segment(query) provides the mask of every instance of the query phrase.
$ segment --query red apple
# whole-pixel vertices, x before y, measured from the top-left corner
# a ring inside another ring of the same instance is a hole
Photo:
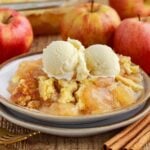
[[[109,0],[110,5],[115,9],[116,9],[122,19],[132,17],[134,17],[138,15],[143,16],[149,16],[150,14],[150,0]]]
[[[150,17],[145,17],[140,20],[137,18],[124,19],[116,31],[114,38],[114,48],[116,52],[124,55],[131,56],[133,62],[140,65],[147,73],[150,73]]]
[[[0,63],[1,63],[8,59],[12,57],[23,53],[28,51],[31,44],[33,40],[33,34],[31,26],[28,20],[23,16],[19,13],[12,9],[0,8]]]
[[[77,6],[71,10],[65,15],[61,25],[61,34],[63,39],[66,40],[68,37],[76,39],[81,41],[86,47],[92,44],[100,43],[102,44],[106,44],[111,43],[112,37],[114,33],[114,32],[120,23],[120,19],[119,16],[116,11],[112,8],[106,5],[103,5],[99,3],[95,3],[93,4],[93,8],[91,8],[91,3],[88,3],[84,4]]]

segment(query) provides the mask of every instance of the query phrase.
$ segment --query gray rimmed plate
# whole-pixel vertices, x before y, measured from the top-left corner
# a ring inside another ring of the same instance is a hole
[[[17,57],[8,61],[4,64],[1,65],[0,72],[0,103],[1,103],[12,110],[19,113],[30,117],[35,118],[39,120],[48,121],[59,124],[77,124],[103,120],[113,118],[120,117],[124,115],[128,115],[130,117],[131,112],[136,112],[142,108],[150,95],[150,80],[147,74],[143,72],[142,72],[144,79],[144,85],[145,89],[144,93],[137,101],[137,103],[125,108],[111,112],[97,115],[90,115],[75,117],[65,116],[58,116],[48,115],[35,110],[33,110],[21,107],[11,103],[9,100],[10,95],[7,89],[10,79],[15,72],[17,68],[20,63],[21,62],[25,60],[35,60],[41,58],[41,53],[35,53],[33,54],[28,54]]]
[[[150,100],[148,100],[145,105],[143,105],[137,109],[133,111],[131,111],[129,115],[129,112],[128,114],[124,114],[120,116],[114,118],[114,117],[102,120],[95,121],[91,122],[86,122],[74,123],[70,123],[64,124],[66,123],[61,123],[61,124],[56,122],[46,121],[44,121],[43,119],[42,124],[49,125],[55,127],[72,128],[88,128],[100,126],[104,126],[113,124],[124,121],[135,116],[137,114],[143,111],[145,108],[150,107]],[[40,121],[42,121],[35,118],[28,116],[22,114],[10,109],[11,108],[8,108],[1,104],[3,108],[4,106],[7,111],[8,111],[14,116],[23,120],[27,120],[32,122],[36,122],[35,123]]]
[[[20,126],[30,129],[39,131],[50,134],[62,136],[74,137],[94,135],[100,133],[106,132],[123,127],[128,125],[134,122],[143,117],[150,112],[150,100],[149,100],[140,112],[130,118],[120,122],[120,121],[115,123],[109,122],[109,124],[107,120],[107,126],[105,122],[105,126],[103,123],[106,121],[99,121],[92,123],[87,124],[89,125],[82,125],[78,126],[78,128],[73,127],[69,127],[67,128],[62,125],[63,126],[54,126],[49,123],[45,122],[40,121],[42,120],[32,119],[27,116],[19,117],[20,116],[15,116],[9,109],[9,108],[0,104],[0,114],[5,118],[11,122]]]

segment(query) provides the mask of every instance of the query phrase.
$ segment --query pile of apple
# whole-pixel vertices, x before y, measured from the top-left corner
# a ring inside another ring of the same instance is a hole
[[[106,44],[112,47],[116,52],[124,55],[131,56],[133,62],[139,65],[150,75],[150,0],[109,0],[111,6],[103,5],[99,3],[95,3],[91,0],[91,3],[83,4],[72,9],[64,18],[61,25],[61,34],[63,39],[66,40],[68,37],[77,39],[81,41],[86,47],[92,44],[100,43],[102,44]],[[133,18],[127,18],[129,17],[135,17]],[[122,22],[121,19],[125,19]]]
[[[33,39],[33,35],[32,28],[29,22],[26,17],[23,16],[19,13],[14,10],[5,8],[0,8],[0,63],[1,63],[5,61],[10,58],[26,52],[28,51],[32,43]]]

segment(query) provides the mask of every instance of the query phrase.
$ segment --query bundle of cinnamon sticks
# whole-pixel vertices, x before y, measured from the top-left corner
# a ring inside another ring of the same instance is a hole
[[[121,150],[119,149],[126,150],[141,150],[144,145],[150,141],[150,114],[149,114],[141,120],[138,121],[131,125],[125,129],[123,131],[112,138],[104,144],[104,150]]]

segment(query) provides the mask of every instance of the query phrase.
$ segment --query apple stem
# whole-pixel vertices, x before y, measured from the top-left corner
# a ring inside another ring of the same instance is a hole
[[[4,24],[8,24],[10,20],[13,16],[11,15],[3,21]]]
[[[91,0],[91,12],[93,12],[94,2],[94,0]]]
[[[138,17],[139,21],[141,21],[141,17],[138,13]]]

